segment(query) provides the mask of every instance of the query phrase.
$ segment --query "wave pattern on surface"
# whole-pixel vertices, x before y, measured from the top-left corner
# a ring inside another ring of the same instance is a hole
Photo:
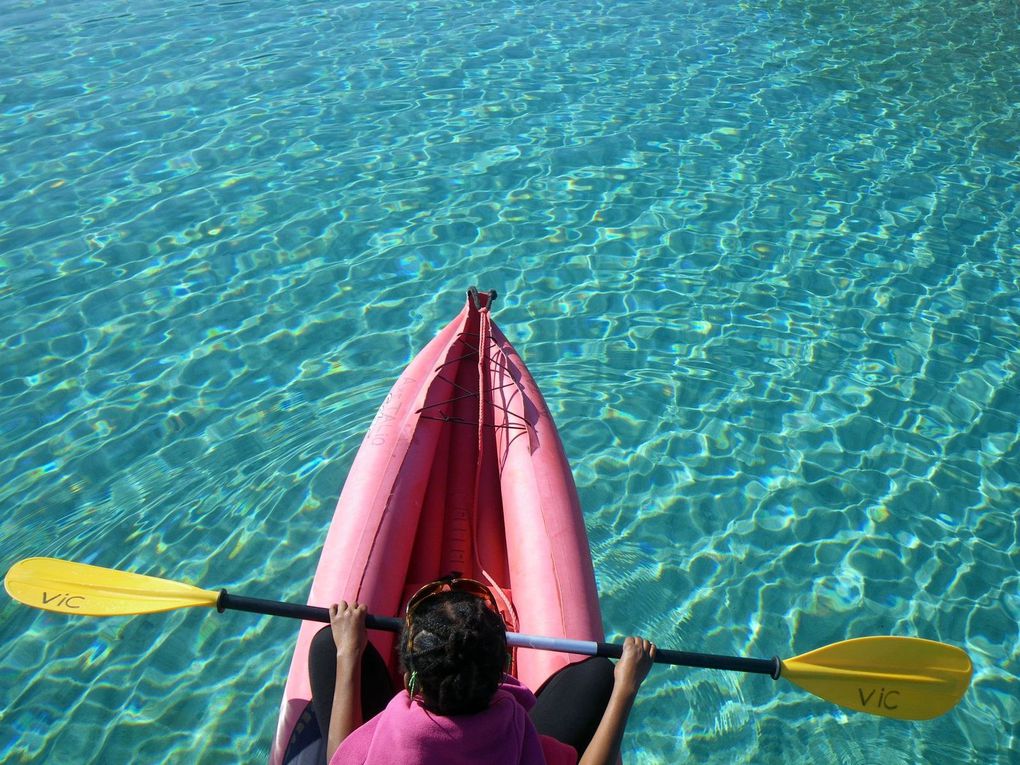
[[[0,233],[0,563],[46,554],[280,599],[303,599],[335,498],[363,432],[400,368],[459,308],[465,286],[499,289],[498,320],[541,384],[575,467],[610,633],[643,632],[668,648],[785,658],[843,638],[873,634],[915,635],[965,646],[976,663],[973,686],[956,711],[930,723],[902,724],[844,712],[784,683],[717,672],[656,669],[643,690],[626,740],[628,761],[749,763],[886,762],[1012,763],[1020,756],[1017,654],[1020,649],[1020,380],[1020,142],[1015,129],[1020,92],[1019,11],[1003,0],[876,3],[735,0],[709,4],[528,2],[205,3],[20,2],[0,14]],[[281,620],[197,613],[69,622],[7,602],[0,609],[0,720],[9,734],[9,762],[157,760],[208,764],[267,751],[295,630]]]

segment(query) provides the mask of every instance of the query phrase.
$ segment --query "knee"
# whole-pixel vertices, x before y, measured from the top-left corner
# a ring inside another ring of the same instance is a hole
[[[615,664],[607,658],[603,657],[593,657],[584,663],[592,665],[587,671],[590,672],[594,683],[611,691],[615,681]]]
[[[612,675],[614,671],[614,663],[605,657],[594,656],[582,660],[575,665],[576,671],[581,672],[594,677],[604,677],[607,675]]]
[[[574,677],[573,682],[591,694],[607,696],[611,693],[615,679],[615,665],[606,657],[591,657],[568,667]]]
[[[309,649],[309,653],[310,657],[329,657],[335,660],[336,646],[330,626],[326,626],[318,631],[313,637]]]

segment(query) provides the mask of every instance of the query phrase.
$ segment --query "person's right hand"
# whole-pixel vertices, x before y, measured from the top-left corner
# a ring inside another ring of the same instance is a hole
[[[621,658],[616,664],[614,672],[615,688],[630,695],[637,695],[639,687],[647,676],[653,664],[657,648],[649,641],[640,637],[629,637],[625,640]]]
[[[342,601],[338,604],[334,604],[329,610],[332,632],[338,655],[347,658],[359,659],[364,651],[367,643],[366,621],[367,611],[366,607],[355,603],[351,604]]]

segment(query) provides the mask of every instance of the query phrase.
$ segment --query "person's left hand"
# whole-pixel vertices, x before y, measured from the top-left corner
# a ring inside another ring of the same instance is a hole
[[[364,605],[350,604],[342,600],[339,604],[335,604],[329,608],[331,629],[336,647],[338,657],[355,658],[360,659],[365,649],[367,642],[366,620],[367,610]]]

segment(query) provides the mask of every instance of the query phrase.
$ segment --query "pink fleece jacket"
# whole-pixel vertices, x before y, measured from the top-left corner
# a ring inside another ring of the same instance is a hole
[[[487,710],[475,714],[446,717],[429,713],[405,691],[398,693],[383,711],[350,734],[342,743],[330,761],[331,765],[576,765],[578,756],[573,748],[554,739],[538,734],[526,712],[537,702],[533,693],[511,676],[506,676]]]

